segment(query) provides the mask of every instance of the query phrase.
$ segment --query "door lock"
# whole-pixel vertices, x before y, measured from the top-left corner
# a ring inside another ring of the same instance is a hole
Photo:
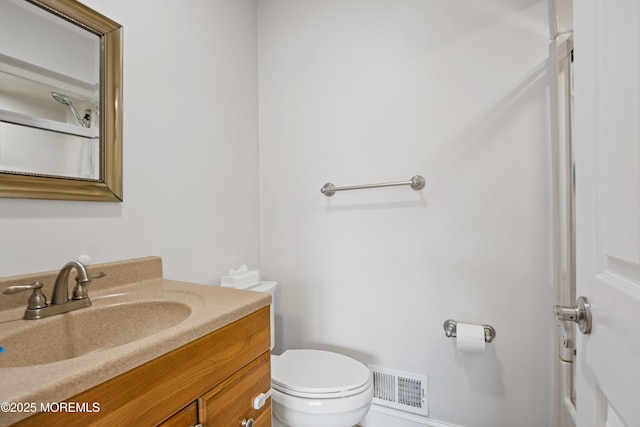
[[[577,298],[576,307],[571,307],[556,305],[554,307],[555,317],[562,322],[568,321],[572,321],[578,324],[578,328],[582,334],[588,334],[591,332],[592,324],[592,318],[591,307],[586,298],[581,296]]]

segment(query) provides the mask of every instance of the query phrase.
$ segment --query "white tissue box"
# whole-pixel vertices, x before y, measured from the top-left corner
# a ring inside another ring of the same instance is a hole
[[[240,288],[244,288],[249,286],[255,284],[260,281],[259,271],[248,271],[248,272],[233,274],[235,275],[221,276],[221,286]]]

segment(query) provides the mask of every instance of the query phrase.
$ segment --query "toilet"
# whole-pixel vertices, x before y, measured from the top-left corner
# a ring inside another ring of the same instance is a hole
[[[369,369],[363,364],[349,357],[333,352],[305,349],[287,350],[280,356],[272,356],[272,405],[274,418],[282,422],[281,426],[296,427],[352,427],[362,420],[368,412],[373,396],[373,386]]]
[[[344,355],[328,351],[309,349],[290,349],[278,356],[271,355],[273,427],[352,427],[359,423],[367,414],[373,398],[373,382],[369,368],[360,362]],[[232,286],[243,289],[270,293],[274,302],[277,282],[258,281],[257,283]],[[274,328],[274,307],[271,303],[271,350],[275,345]],[[231,287],[228,282],[222,286]]]

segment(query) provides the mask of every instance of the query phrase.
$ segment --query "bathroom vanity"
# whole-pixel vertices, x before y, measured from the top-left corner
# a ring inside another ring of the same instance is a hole
[[[90,296],[94,296],[91,307],[64,314],[66,327],[84,310],[94,310],[97,316],[109,315],[112,307],[131,305],[136,308],[157,307],[168,312],[175,309],[168,302],[186,305],[190,311],[185,318],[158,331],[151,329],[150,335],[140,334],[132,341],[106,348],[95,349],[89,345],[87,353],[52,361],[47,360],[47,343],[33,344],[40,348],[17,361],[2,358],[10,353],[13,346],[11,336],[38,323],[43,327],[58,320],[7,320],[21,317],[21,308],[0,307],[0,339],[6,338],[5,353],[0,354],[0,400],[20,404],[35,404],[36,409],[49,408],[48,412],[0,412],[0,426],[88,426],[144,425],[179,426],[271,426],[271,399],[265,395],[271,388],[270,357],[270,320],[269,305],[272,298],[267,294],[166,280],[161,277],[161,260],[156,257],[90,267],[91,271],[104,271],[111,282],[94,281],[89,288]],[[107,319],[103,322],[116,324],[116,331],[107,328],[99,331],[99,335],[122,333],[122,319]],[[15,284],[2,278],[1,288]],[[20,284],[33,278],[24,276],[16,279]],[[51,279],[40,276],[45,285],[44,293]],[[126,285],[115,286],[124,279],[130,280]],[[131,330],[135,332],[139,327],[131,324]],[[157,321],[164,316],[159,312]]]

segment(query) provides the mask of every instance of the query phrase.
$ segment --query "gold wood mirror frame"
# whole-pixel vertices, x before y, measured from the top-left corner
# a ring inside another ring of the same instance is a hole
[[[88,180],[45,175],[0,172],[0,197],[94,201],[123,201],[122,156],[122,74],[123,61],[122,56],[122,26],[88,7],[74,0],[24,0],[59,17],[75,24],[98,36],[100,40],[100,164],[100,178],[96,180]]]

